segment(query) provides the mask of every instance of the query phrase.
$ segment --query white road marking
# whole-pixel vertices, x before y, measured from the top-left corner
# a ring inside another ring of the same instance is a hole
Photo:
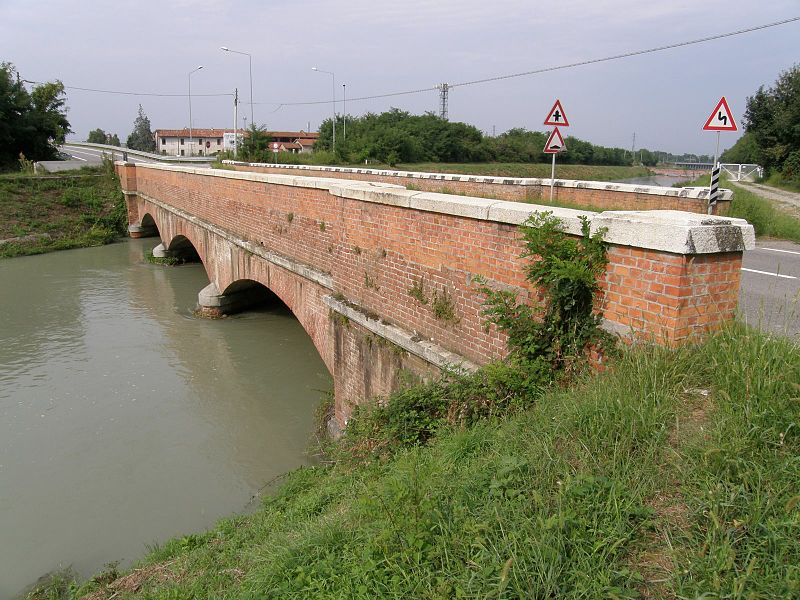
[[[772,248],[763,247],[761,248],[757,248],[755,249],[766,250],[776,252],[792,254],[796,255],[800,255],[800,252],[796,251]]]
[[[798,277],[794,276],[780,274],[751,269],[745,268],[741,268],[742,271],[760,274],[766,275],[793,280],[798,279]]]
[[[88,162],[88,160],[72,154],[68,153],[67,152],[72,159],[76,159],[81,161]]]
[[[72,156],[73,153],[78,154],[80,154],[94,158],[99,158],[102,156],[98,154],[91,152],[77,150],[70,147],[65,147]],[[86,159],[82,159],[80,160],[84,160]]]

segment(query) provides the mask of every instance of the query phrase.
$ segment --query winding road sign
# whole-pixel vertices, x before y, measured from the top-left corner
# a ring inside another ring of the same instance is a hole
[[[712,131],[737,131],[738,128],[735,122],[730,108],[724,95],[718,103],[703,127],[703,130]]]
[[[568,127],[569,123],[559,99],[556,100],[556,101],[544,122],[544,125]]]

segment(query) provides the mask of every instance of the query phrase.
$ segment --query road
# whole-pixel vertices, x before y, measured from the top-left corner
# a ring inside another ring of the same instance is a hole
[[[742,317],[746,322],[796,339],[800,338],[800,245],[787,241],[759,239],[756,248],[744,253],[739,301],[739,306]]]
[[[756,195],[768,200],[777,205],[788,213],[800,216],[800,193],[784,190],[770,186],[760,184],[744,182],[729,182],[735,186],[739,186],[750,191]]]
[[[69,144],[65,144],[58,149],[68,155],[74,160],[79,161],[87,165],[98,165],[102,163],[102,155],[110,155],[109,151],[84,147],[72,146]],[[159,161],[152,159],[131,155],[128,155],[129,162],[140,163],[153,163]],[[121,152],[115,152],[115,158],[120,161],[122,157]]]

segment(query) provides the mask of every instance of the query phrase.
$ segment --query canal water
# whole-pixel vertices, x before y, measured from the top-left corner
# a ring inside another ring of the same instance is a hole
[[[0,599],[12,598],[47,572],[70,566],[84,577],[115,560],[127,565],[159,541],[209,528],[220,517],[252,509],[260,489],[277,475],[313,461],[310,455],[314,411],[324,393],[332,388],[331,378],[305,331],[282,304],[215,321],[193,317],[198,292],[209,281],[201,264],[169,267],[146,264],[142,256],[158,239],[129,240],[111,246],[0,260]]]

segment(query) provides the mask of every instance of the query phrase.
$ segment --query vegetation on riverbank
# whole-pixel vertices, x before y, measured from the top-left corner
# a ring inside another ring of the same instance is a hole
[[[362,425],[345,443],[330,465],[293,471],[257,513],[225,519],[208,532],[183,536],[154,549],[137,567],[121,577],[102,576],[79,589],[66,587],[64,597],[117,598],[379,598],[383,597],[472,598],[794,597],[800,593],[799,490],[800,351],[797,344],[736,325],[700,344],[674,349],[640,346],[628,348],[605,372],[581,378],[570,389],[551,388],[543,393],[522,388],[511,369],[483,375],[497,399],[520,408],[512,414],[489,416],[464,426],[453,419],[433,422],[428,442],[403,438],[426,414],[415,412],[414,393],[403,409],[379,409],[360,417]]]
[[[292,472],[256,513],[225,519],[206,533],[185,535],[154,549],[137,567],[124,574],[114,568],[81,586],[68,583],[33,594],[32,598],[450,598],[792,597],[800,593],[800,495],[800,431],[800,347],[736,324],[700,343],[669,349],[644,344],[623,348],[601,373],[587,371],[581,358],[587,340],[596,340],[596,320],[588,300],[605,257],[601,238],[566,241],[553,235],[555,224],[541,216],[536,231],[525,233],[530,253],[539,253],[545,243],[554,259],[528,271],[529,278],[547,289],[544,321],[538,322],[506,292],[487,290],[487,318],[510,334],[511,358],[470,375],[452,374],[439,381],[402,390],[382,405],[357,409],[342,440],[329,448],[327,465]]]
[[[108,244],[124,234],[128,223],[124,199],[118,181],[110,164],[101,168],[41,176],[21,174],[0,175],[0,258],[37,254],[59,250]]]

